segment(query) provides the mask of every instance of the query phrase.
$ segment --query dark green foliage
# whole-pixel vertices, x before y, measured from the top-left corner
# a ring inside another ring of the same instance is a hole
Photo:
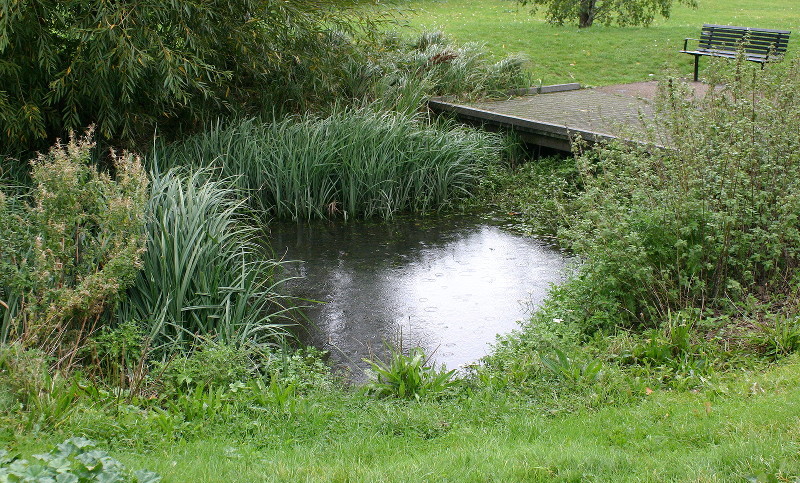
[[[712,90],[704,98],[693,100],[680,84],[670,82],[663,86],[656,120],[650,132],[652,143],[670,147],[613,144],[601,146],[577,158],[585,189],[574,204],[578,217],[563,234],[585,263],[577,282],[572,285],[575,300],[581,300],[585,327],[615,324],[654,326],[669,313],[696,307],[702,312],[724,309],[729,300],[740,300],[749,293],[763,300],[791,291],[800,259],[800,177],[800,140],[798,136],[800,69],[796,63],[783,69],[754,70],[740,60],[725,77],[712,83],[726,87]]]
[[[561,25],[568,21],[577,21],[580,28],[590,27],[596,21],[605,24],[616,24],[621,26],[642,25],[650,25],[657,15],[668,18],[673,4],[676,0],[517,0],[524,5],[531,5],[536,9],[540,7],[545,8],[547,18],[549,22]],[[680,3],[696,8],[697,0],[677,0]]]
[[[237,346],[252,342],[277,342],[285,333],[285,299],[276,291],[280,281],[276,273],[278,265],[255,239],[256,228],[243,209],[245,203],[227,181],[212,181],[210,171],[197,171],[186,174],[177,169],[154,175],[151,188],[151,198],[147,205],[147,252],[143,255],[141,268],[118,311],[120,321],[133,320],[141,323],[154,355],[161,356],[176,350],[193,348],[198,338],[209,337]]]
[[[101,377],[107,382],[117,386],[121,389],[135,389],[142,383],[148,369],[147,362],[149,343],[142,326],[133,320],[126,320],[115,327],[105,326],[87,339],[86,344],[80,349],[80,355],[84,363],[85,369],[93,376]]]
[[[199,2],[183,0],[142,2],[132,1],[77,0],[66,2],[50,0],[0,1],[0,146],[7,149],[42,147],[42,142],[95,122],[102,137],[129,144],[152,135],[156,127],[190,129],[223,113],[240,112],[291,101],[290,97],[274,97],[279,90],[298,83],[310,85],[306,78],[322,66],[332,40],[325,34],[332,27],[346,28],[350,23],[337,21],[343,16],[335,5],[349,2],[315,1],[244,0]]]

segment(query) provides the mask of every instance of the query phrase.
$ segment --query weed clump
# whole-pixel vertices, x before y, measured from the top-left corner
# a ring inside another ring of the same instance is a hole
[[[585,261],[579,277],[572,283],[579,317],[586,328],[653,327],[670,313],[693,308],[706,315],[731,309],[731,302],[751,295],[766,303],[789,292],[796,283],[800,249],[800,179],[795,175],[800,169],[800,108],[796,98],[800,82],[800,65],[796,62],[784,69],[750,70],[741,60],[732,70],[713,82],[724,87],[712,89],[702,98],[694,100],[678,82],[663,84],[648,145],[607,144],[579,153],[577,160],[584,189],[574,203],[577,216],[561,234]]]
[[[397,349],[391,349],[388,362],[365,360],[370,366],[371,379],[365,387],[366,391],[380,397],[395,397],[403,399],[416,399],[439,396],[445,391],[458,383],[454,378],[456,370],[437,369],[421,348],[413,348],[408,355]]]

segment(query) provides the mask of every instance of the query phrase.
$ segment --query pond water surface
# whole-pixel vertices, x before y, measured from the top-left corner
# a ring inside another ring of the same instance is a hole
[[[545,297],[551,285],[562,280],[568,259],[560,251],[541,241],[509,232],[492,222],[471,217],[452,218],[448,217],[373,223],[352,223],[332,222],[277,224],[271,226],[270,242],[277,254],[287,260],[302,260],[287,264],[288,275],[298,277],[287,284],[291,295],[320,302],[304,310],[309,319],[304,336],[306,341],[329,352],[335,364],[350,370],[354,380],[364,379],[362,358],[385,355],[386,342],[406,348],[421,346],[439,363],[453,369],[472,363],[487,354],[497,335],[514,330]]]

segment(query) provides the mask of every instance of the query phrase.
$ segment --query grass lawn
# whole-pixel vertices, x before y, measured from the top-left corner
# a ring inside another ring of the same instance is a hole
[[[656,391],[637,403],[549,415],[538,406],[505,393],[479,392],[471,396],[434,402],[395,402],[336,392],[304,398],[290,409],[182,424],[174,440],[132,415],[106,419],[84,413],[72,422],[97,441],[130,468],[155,470],[171,482],[272,481],[748,481],[796,481],[779,478],[800,476],[800,370],[796,357],[762,375],[743,374],[734,381],[696,392]],[[27,454],[45,450],[61,436],[48,434],[45,441],[33,435],[18,441],[17,449]]]
[[[651,27],[622,27],[595,25],[587,29],[580,29],[573,25],[556,26],[546,23],[542,14],[530,15],[528,7],[522,7],[512,0],[417,0],[400,3],[403,7],[413,9],[403,17],[404,23],[414,30],[442,29],[460,42],[475,41],[485,43],[493,54],[499,57],[512,53],[523,52],[531,58],[530,68],[534,76],[544,84],[579,82],[585,85],[606,85],[647,80],[659,75],[666,69],[674,69],[682,75],[691,76],[694,57],[677,52],[682,48],[684,38],[698,36],[702,24],[707,23],[791,30],[800,36],[800,3],[795,0],[699,0],[700,7],[695,10],[676,4],[669,19],[657,19]],[[791,38],[789,45],[790,56],[794,53],[799,39]],[[701,72],[708,63],[708,59],[702,59]]]

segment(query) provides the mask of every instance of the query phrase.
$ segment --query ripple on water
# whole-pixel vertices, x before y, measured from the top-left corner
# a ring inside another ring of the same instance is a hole
[[[446,218],[437,223],[426,222],[423,227],[412,222],[347,224],[281,224],[274,227],[270,243],[277,253],[286,253],[285,259],[304,261],[289,267],[289,275],[301,277],[288,283],[290,292],[299,297],[325,302],[308,310],[310,342],[330,352],[333,360],[354,370],[356,380],[364,366],[360,359],[384,352],[384,340],[408,348],[412,345],[422,345],[439,362],[453,368],[474,362],[488,352],[497,335],[511,331],[544,299],[551,285],[562,281],[567,260],[561,252],[538,240],[513,234],[478,220]],[[448,351],[435,351],[444,344]]]

